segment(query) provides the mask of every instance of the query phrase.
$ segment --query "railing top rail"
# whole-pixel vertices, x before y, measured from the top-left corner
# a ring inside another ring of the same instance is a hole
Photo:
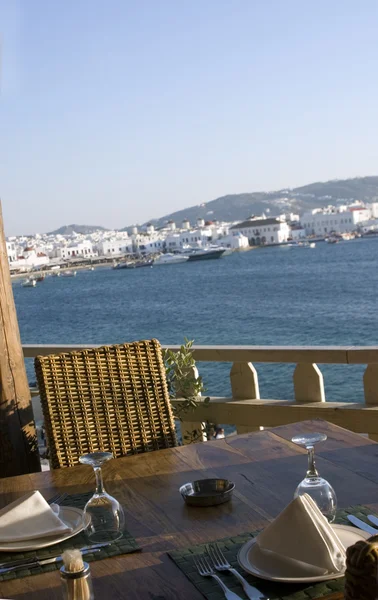
[[[198,361],[221,362],[291,363],[348,364],[378,364],[378,346],[245,346],[197,345],[193,347],[194,358]],[[71,344],[63,345],[36,345],[24,344],[23,349],[25,358],[30,358],[39,355],[55,354],[100,346],[97,344],[81,344],[75,345]],[[164,348],[168,348],[174,351],[180,349],[179,345],[163,345]]]

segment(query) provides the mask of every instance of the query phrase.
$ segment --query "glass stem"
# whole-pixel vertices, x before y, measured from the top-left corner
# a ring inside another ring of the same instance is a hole
[[[314,446],[309,446],[307,447],[308,457],[308,469],[306,475],[307,478],[314,478],[319,476],[318,472],[316,468],[315,463]]]
[[[94,467],[95,476],[96,480],[96,488],[95,493],[98,494],[103,494],[105,491],[103,484],[102,472],[101,467]]]

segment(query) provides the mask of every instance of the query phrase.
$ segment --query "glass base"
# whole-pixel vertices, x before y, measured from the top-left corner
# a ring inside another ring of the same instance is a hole
[[[316,503],[322,513],[330,523],[333,522],[336,516],[337,504],[336,494],[328,481],[320,477],[314,477],[310,478],[305,478],[298,486],[293,497],[297,497],[301,495],[308,494]]]
[[[86,532],[86,536],[90,543],[92,544],[111,543],[116,541],[122,538],[124,532],[118,531],[101,531],[91,532]]]

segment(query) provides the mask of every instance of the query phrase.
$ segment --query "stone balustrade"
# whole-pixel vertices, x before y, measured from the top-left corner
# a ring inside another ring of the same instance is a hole
[[[197,362],[232,362],[230,375],[232,398],[212,397],[208,406],[204,406],[203,399],[199,398],[196,410],[186,416],[188,420],[182,423],[183,430],[199,429],[204,421],[235,425],[238,433],[256,430],[261,427],[273,427],[303,420],[320,418],[359,433],[366,433],[373,439],[378,441],[378,347],[334,346],[330,347],[232,346],[193,346],[193,355]],[[326,402],[323,377],[318,364],[367,364],[362,383],[364,390],[365,403],[347,402]],[[281,400],[261,399],[259,391],[258,374],[252,363],[290,363],[296,365],[293,376],[294,390],[294,399]],[[24,345],[23,349],[25,358],[86,348],[89,345]],[[180,346],[168,346],[172,350],[178,350]]]

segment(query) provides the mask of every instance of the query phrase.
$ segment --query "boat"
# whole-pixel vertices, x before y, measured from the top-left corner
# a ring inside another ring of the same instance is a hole
[[[283,245],[281,246],[287,248],[287,247],[306,248],[315,248],[316,246],[315,242],[301,241],[295,242],[294,241]]]
[[[132,269],[136,268],[153,266],[154,262],[152,259],[143,259],[139,260],[125,262],[122,262],[118,263],[113,266],[113,269],[117,270],[124,269]]]
[[[144,267],[152,267],[154,263],[155,262],[151,259],[144,259],[146,260],[141,259],[143,260],[139,260],[132,262],[126,263],[124,268],[129,269],[139,268]]]
[[[207,248],[199,249],[191,248],[181,253],[181,255],[188,256],[189,261],[195,261],[211,259],[217,259],[221,257],[225,252],[225,248]]]
[[[189,260],[189,256],[181,255],[183,254],[177,254],[168,253],[160,255],[158,258],[157,257],[154,261],[154,266],[158,266],[162,265],[171,264],[181,263],[185,262]]]
[[[35,287],[36,285],[36,281],[37,280],[31,278],[27,279],[22,283],[22,287]]]
[[[346,232],[340,234],[342,239],[345,241],[349,241],[355,239],[356,235],[354,233]]]
[[[298,242],[299,247],[306,248],[315,248],[316,246],[315,242],[302,241],[304,242]]]
[[[333,237],[329,237],[325,238],[325,242],[329,244],[335,244],[339,242],[341,240],[337,237],[331,236]]]
[[[43,282],[45,279],[45,275],[40,275],[42,276],[38,276],[36,279],[37,282]]]
[[[77,275],[77,271],[68,270],[64,272],[61,272],[60,275],[62,277],[75,277]]]

